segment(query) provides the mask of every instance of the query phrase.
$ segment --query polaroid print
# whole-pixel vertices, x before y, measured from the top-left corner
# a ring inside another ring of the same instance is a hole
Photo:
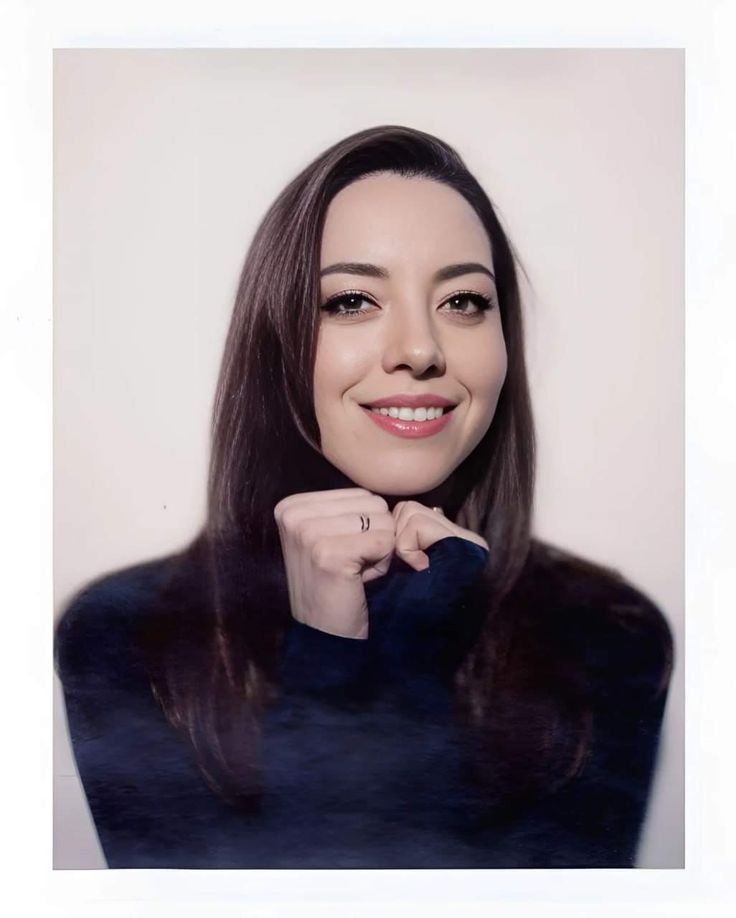
[[[682,866],[683,400],[683,53],[669,50],[247,49],[239,50],[61,50],[54,54],[54,552],[56,701],[55,868],[602,868]]]

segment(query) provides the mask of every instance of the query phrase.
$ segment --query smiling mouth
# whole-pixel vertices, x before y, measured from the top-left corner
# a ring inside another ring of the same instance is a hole
[[[385,417],[406,422],[412,422],[425,423],[436,419],[450,413],[455,409],[456,405],[444,406],[435,406],[415,408],[401,407],[373,407],[369,405],[361,405],[360,407],[369,412]]]
[[[389,434],[403,438],[416,439],[431,437],[443,430],[450,422],[453,410],[456,406],[441,407],[436,410],[423,408],[417,409],[399,409],[385,408],[374,408],[364,405],[359,406],[375,425]]]

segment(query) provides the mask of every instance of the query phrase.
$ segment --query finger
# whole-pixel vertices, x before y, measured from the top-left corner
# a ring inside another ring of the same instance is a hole
[[[437,513],[415,501],[408,501],[401,507],[396,515],[396,536],[395,553],[416,570],[425,570],[429,565],[429,559],[425,550],[437,541],[450,535],[455,535],[456,527],[442,515]]]
[[[393,517],[387,512],[360,513],[356,511],[332,516],[318,516],[310,515],[294,522],[292,526],[285,530],[287,537],[293,540],[297,544],[308,549],[319,539],[335,536],[349,536],[378,531],[387,531],[393,535],[395,531]]]
[[[285,511],[294,508],[315,503],[327,506],[337,502],[359,498],[379,497],[366,489],[362,488],[348,488],[346,489],[334,489],[319,491],[298,492],[282,498],[274,507],[274,517],[278,521]]]
[[[450,535],[465,539],[479,545],[489,551],[488,544],[484,537],[473,531],[459,526],[451,520],[446,517],[442,508],[436,507],[428,508],[424,505],[416,501],[401,502],[402,506],[396,505],[393,512],[396,523],[397,534],[404,529],[408,521],[414,513],[426,513],[429,519],[439,520],[446,524],[446,533],[441,538]],[[426,550],[433,543],[423,545]],[[430,512],[435,516],[429,516]]]
[[[427,508],[445,517],[446,515],[443,508],[439,506],[434,506]],[[409,502],[403,501],[395,505],[394,512],[397,512],[397,509]],[[413,502],[423,507],[426,505],[419,504],[419,502]]]
[[[374,572],[372,576],[379,576],[387,570],[393,553],[395,538],[392,528],[361,533],[332,535],[320,538],[311,549],[310,561],[318,569],[331,574],[339,574],[345,576],[359,576],[366,570]]]
[[[414,512],[432,513],[438,517],[447,521],[448,525],[455,526],[447,518],[441,508],[431,508],[424,505],[417,501],[401,501],[396,504],[392,512],[398,525],[404,526],[407,519]]]
[[[385,555],[383,559],[371,566],[366,567],[362,572],[361,576],[364,583],[377,579],[383,576],[388,572],[393,554],[393,550]]]
[[[460,532],[460,528],[441,513],[437,512],[416,501],[405,501],[395,507],[393,513],[397,536],[404,530],[410,520],[414,515],[419,514],[428,520],[428,524],[431,528],[427,531],[449,534],[455,534]],[[429,547],[430,543],[420,547],[424,548]]]
[[[322,499],[301,500],[286,504],[280,509],[277,521],[279,527],[287,531],[291,531],[303,521],[312,518],[322,519],[351,513],[359,517],[361,513],[372,518],[383,515],[390,516],[387,503],[381,496],[366,492],[356,495],[345,495],[336,499]]]

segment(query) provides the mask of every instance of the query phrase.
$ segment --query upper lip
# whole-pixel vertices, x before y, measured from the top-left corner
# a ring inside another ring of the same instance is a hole
[[[431,393],[413,395],[409,394],[397,394],[374,400],[362,404],[366,407],[373,407],[377,408],[388,407],[399,407],[418,408],[423,407],[427,408],[432,407],[455,407],[456,403],[448,399]]]

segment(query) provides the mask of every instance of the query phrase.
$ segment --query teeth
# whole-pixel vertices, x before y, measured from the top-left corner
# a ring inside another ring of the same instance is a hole
[[[432,420],[441,416],[444,412],[444,408],[440,407],[421,408],[413,409],[405,407],[391,407],[387,408],[372,408],[371,410],[375,413],[403,420],[418,421]]]

